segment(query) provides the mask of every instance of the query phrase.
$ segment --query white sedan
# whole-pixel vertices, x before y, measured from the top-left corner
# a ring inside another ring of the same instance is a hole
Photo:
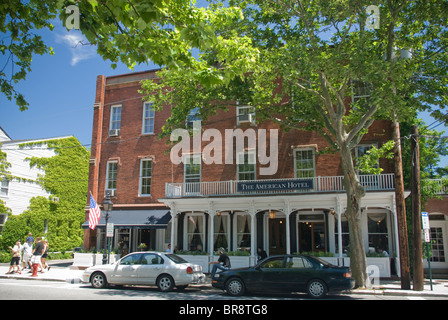
[[[169,291],[176,287],[179,289],[183,289],[189,285],[204,282],[205,276],[202,271],[202,266],[192,264],[180,257],[174,254],[157,252],[134,252],[126,256],[112,264],[98,265],[87,268],[82,275],[82,282],[89,283],[95,288],[104,288],[107,284],[120,285],[155,285],[162,291]]]

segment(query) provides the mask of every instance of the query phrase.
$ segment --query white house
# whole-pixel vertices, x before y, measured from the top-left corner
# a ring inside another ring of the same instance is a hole
[[[41,196],[48,197],[49,193],[44,190],[36,181],[39,175],[45,174],[44,171],[35,167],[30,168],[29,158],[34,157],[51,157],[55,155],[53,149],[48,149],[45,143],[34,145],[25,145],[31,143],[40,143],[50,140],[67,138],[70,136],[64,136],[52,138],[23,140],[12,140],[0,126],[0,151],[6,155],[6,160],[10,165],[6,172],[14,178],[9,181],[0,175],[0,199],[4,201],[6,206],[11,209],[13,215],[18,215],[28,208],[31,197]]]

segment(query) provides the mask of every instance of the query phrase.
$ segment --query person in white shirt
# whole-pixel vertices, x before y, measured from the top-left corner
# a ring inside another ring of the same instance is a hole
[[[23,269],[27,268],[28,266],[31,270],[31,262],[30,262],[32,254],[33,246],[34,245],[30,242],[26,242],[23,246],[22,248],[23,254],[22,261],[22,265]]]
[[[22,247],[20,241],[19,242],[18,240],[13,248],[9,246],[9,250],[10,248],[12,251],[12,258],[10,263],[10,267],[7,273],[8,274],[16,272],[14,266],[15,264],[17,267],[17,271],[20,275],[21,273],[20,265],[21,251]]]

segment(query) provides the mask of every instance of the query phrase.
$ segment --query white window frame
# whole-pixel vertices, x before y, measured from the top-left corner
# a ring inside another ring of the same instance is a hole
[[[313,148],[295,148],[293,151],[294,171],[294,178],[309,178],[316,177],[316,162],[315,151],[317,151]],[[312,173],[312,177],[298,177],[298,172],[311,172],[311,169],[297,169],[297,160],[298,162],[297,156],[297,152],[306,152],[311,151],[312,153],[312,158],[313,164]]]
[[[1,178],[0,179],[0,196],[3,197],[8,197],[9,191],[9,180],[5,177]]]
[[[358,100],[364,98],[368,100],[370,99],[372,87],[366,83],[358,80],[351,80],[352,98],[352,103],[354,103]],[[363,88],[363,92],[360,94],[359,90],[356,90],[359,88]]]
[[[153,102],[145,102],[143,105],[142,127],[142,134],[154,134],[155,122],[155,111],[153,107]],[[150,125],[146,127],[146,123],[145,119],[150,121]],[[151,112],[149,117],[145,116],[147,111]],[[152,130],[149,130],[151,127],[152,124]]]
[[[106,174],[106,179],[105,190],[111,190],[115,192],[116,191],[118,174],[118,161],[116,160],[112,161],[108,161],[107,163]],[[115,164],[116,166],[116,171],[115,169],[116,174],[115,175],[115,179],[109,179],[110,167],[111,164]],[[113,182],[111,181],[115,181],[115,188],[109,188],[109,182]]]
[[[243,123],[248,123],[252,125],[256,124],[255,123],[255,110],[253,106],[247,105],[239,105],[238,103],[236,110],[236,115],[237,125],[239,125]],[[243,120],[240,118],[246,115],[250,115],[248,120]]]
[[[192,182],[196,182],[200,183],[202,180],[202,157],[201,159],[202,155],[200,154],[190,154],[188,155],[184,155],[184,162],[183,160],[184,166],[184,183]],[[195,164],[198,165],[199,165],[199,174],[194,174],[190,175],[187,177],[187,166],[191,164],[190,161],[191,158],[199,158],[199,164]],[[187,178],[190,179],[200,178],[199,179],[199,181],[187,181]]]
[[[113,105],[111,106],[110,115],[109,134],[109,136],[112,136],[119,135],[121,127],[121,119],[122,109],[122,105]],[[119,110],[118,109],[120,110],[120,115],[119,120],[114,120],[114,116],[115,110]],[[110,134],[116,130],[117,130],[117,134]]]
[[[189,240],[190,234],[192,238],[195,234],[200,235],[202,243],[202,248],[201,252],[205,252],[205,247],[207,244],[207,242],[205,230],[206,228],[205,217],[203,213],[196,212],[192,212],[185,215],[184,232],[184,250],[186,251],[190,251],[190,247],[189,249],[190,244]],[[189,232],[188,227],[190,222],[189,221],[190,218],[194,220],[199,219],[201,220],[202,228],[199,233]]]
[[[151,158],[140,159],[140,165],[139,184],[139,196],[142,197],[147,197],[151,196],[152,180],[152,176],[153,162]],[[150,174],[149,176],[143,176],[143,166],[145,162],[149,162],[151,163]],[[150,188],[150,193],[143,193],[143,183],[144,179],[148,179],[149,178],[150,179],[149,190]]]
[[[238,181],[247,180],[256,180],[257,175],[256,173],[257,169],[256,162],[256,151],[254,150],[248,150],[246,151],[237,153],[237,165],[236,163],[237,171],[237,177],[236,177]],[[240,179],[240,174],[253,174],[253,179]],[[245,165],[253,165],[253,170],[248,171],[244,171],[244,170],[245,169],[240,167]],[[247,164],[246,161],[246,154],[247,156]]]

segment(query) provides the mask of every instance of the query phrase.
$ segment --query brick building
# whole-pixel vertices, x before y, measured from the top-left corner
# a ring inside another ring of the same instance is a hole
[[[346,198],[342,183],[343,177],[339,155],[321,152],[328,146],[327,142],[316,132],[281,131],[279,126],[270,121],[256,125],[251,107],[242,105],[230,106],[228,112],[220,111],[199,128],[195,147],[175,154],[184,161],[178,164],[172,163],[166,142],[157,137],[171,112],[169,106],[155,113],[150,103],[144,103],[139,92],[141,79],[155,78],[155,70],[108,77],[98,76],[95,100],[89,182],[89,190],[100,204],[108,189],[114,206],[110,220],[115,223],[114,245],[133,251],[142,243],[155,250],[166,250],[169,243],[183,251],[204,251],[212,254],[219,246],[231,251],[249,251],[253,262],[256,258],[257,247],[264,249],[268,254],[317,251],[331,252],[342,257],[348,249],[348,225],[344,215]],[[367,191],[362,203],[363,230],[367,252],[379,247],[398,257],[397,225],[392,165],[386,159],[377,164],[384,169],[382,175],[359,175]],[[376,121],[355,152],[355,156],[361,155],[373,145],[380,146],[391,138],[390,122]],[[208,131],[223,138],[221,162],[209,164],[210,150],[206,150],[213,140],[206,137]],[[86,228],[84,246],[88,248],[94,246],[101,248],[104,235],[104,221],[93,231]],[[273,150],[273,141],[278,141],[278,167],[274,174],[266,174],[265,170],[274,164],[261,161],[260,150]],[[254,145],[247,144],[240,150],[237,145],[238,139],[236,132],[245,135],[247,141],[254,137]],[[195,114],[190,114],[185,125],[197,125]],[[231,143],[231,155],[225,152],[224,143]],[[278,140],[270,140],[278,134]],[[266,149],[262,144],[266,140]]]

